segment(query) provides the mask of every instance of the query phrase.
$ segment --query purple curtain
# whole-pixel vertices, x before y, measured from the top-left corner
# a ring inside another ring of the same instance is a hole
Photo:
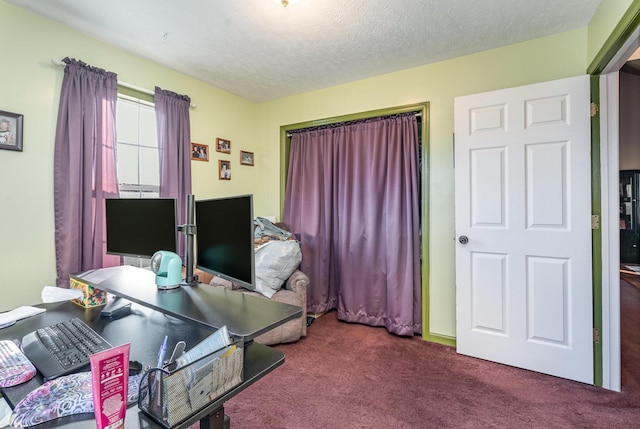
[[[54,199],[57,283],[58,287],[69,287],[69,273],[119,264],[119,258],[106,255],[104,237],[105,226],[104,211],[104,198],[117,196],[115,113],[117,94],[117,75],[73,59],[64,58],[66,64],[62,83],[55,141],[54,166]]]
[[[336,309],[341,320],[385,327],[392,333],[409,336],[421,332],[421,285],[419,187],[419,144],[416,117],[410,114],[298,132],[292,135],[283,220],[301,240],[303,256],[301,269],[311,277],[308,292],[309,312],[319,312]]]
[[[177,202],[178,218],[179,225],[184,225],[186,221],[186,209],[187,195],[191,194],[192,184],[191,180],[190,141],[190,120],[189,116],[190,98],[185,95],[181,95],[156,87],[154,98],[156,117],[159,152],[160,197],[176,198]],[[179,234],[178,251],[183,261],[185,261],[185,239],[184,234]]]

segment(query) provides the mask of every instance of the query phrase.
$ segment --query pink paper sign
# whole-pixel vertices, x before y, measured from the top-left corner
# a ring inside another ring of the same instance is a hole
[[[117,429],[124,428],[124,421],[126,413],[128,389],[129,357],[130,344],[127,343],[90,356],[94,407],[94,413],[98,429]]]

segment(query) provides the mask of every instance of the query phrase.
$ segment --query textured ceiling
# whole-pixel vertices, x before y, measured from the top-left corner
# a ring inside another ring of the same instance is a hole
[[[301,0],[285,8],[273,0],[5,0],[9,3],[52,19],[102,41],[174,69],[250,100],[261,102],[422,65],[587,26],[601,0]]]

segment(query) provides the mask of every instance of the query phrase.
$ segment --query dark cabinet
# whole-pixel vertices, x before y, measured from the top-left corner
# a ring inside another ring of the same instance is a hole
[[[620,198],[620,263],[627,263],[640,264],[640,229],[638,223],[640,219],[640,215],[638,207],[640,196],[640,170],[625,170],[620,172],[619,190]]]

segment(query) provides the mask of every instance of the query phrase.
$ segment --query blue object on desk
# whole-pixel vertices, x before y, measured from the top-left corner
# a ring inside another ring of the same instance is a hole
[[[151,270],[156,274],[155,281],[158,288],[162,290],[178,288],[180,286],[182,279],[182,262],[180,256],[173,252],[165,251],[158,251],[151,257]]]

